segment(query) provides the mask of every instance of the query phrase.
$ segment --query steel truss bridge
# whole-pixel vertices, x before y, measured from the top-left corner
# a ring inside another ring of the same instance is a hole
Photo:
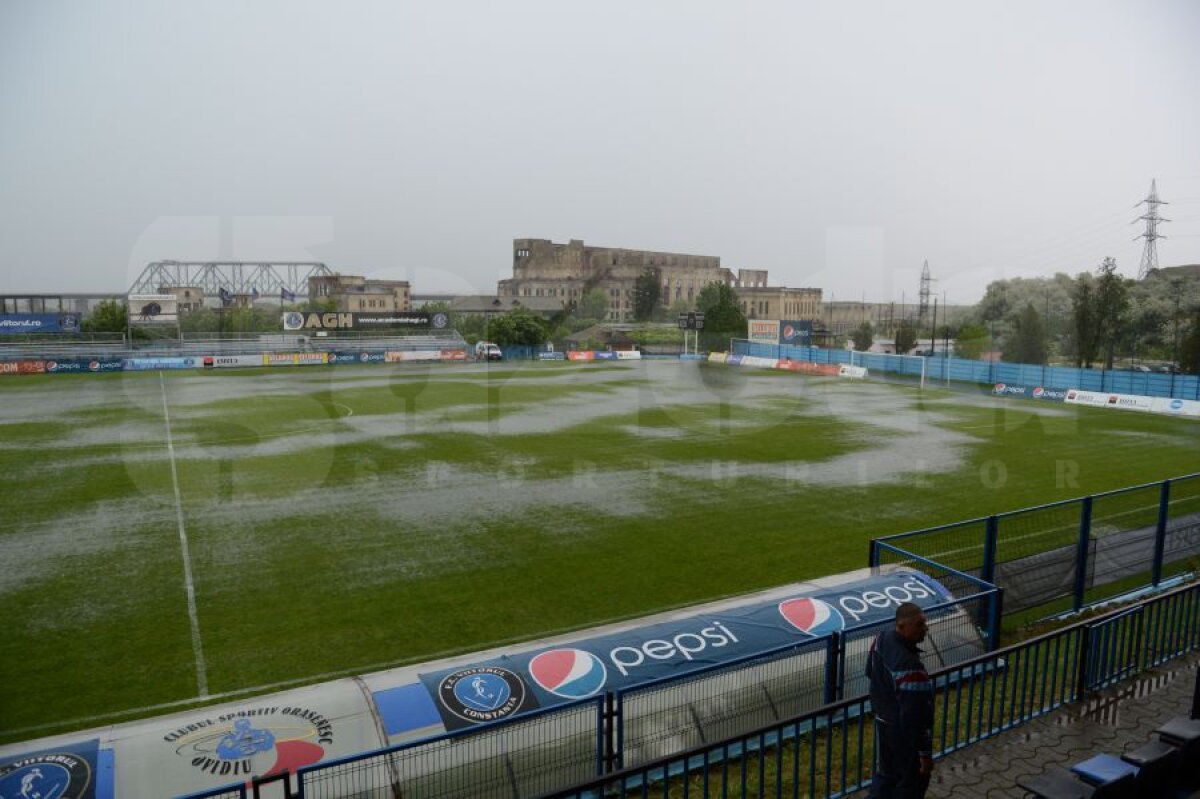
[[[308,281],[310,277],[329,276],[335,274],[322,262],[199,262],[157,261],[149,263],[129,289],[129,294],[155,294],[162,289],[178,287],[198,287],[207,296],[217,296],[222,289],[234,295],[247,295],[256,290],[263,297],[280,296],[282,290],[306,299],[308,295]]]

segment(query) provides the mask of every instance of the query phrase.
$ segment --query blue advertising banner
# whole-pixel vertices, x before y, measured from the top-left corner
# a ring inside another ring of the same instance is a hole
[[[685,673],[701,668],[892,618],[897,606],[909,600],[927,608],[953,599],[941,584],[921,573],[901,571],[884,577],[874,577],[803,596],[763,602],[577,641],[571,645],[501,657],[466,667],[418,675],[449,731],[501,719],[527,710],[588,698],[606,690],[615,690]],[[384,717],[385,727],[397,726]]]
[[[150,371],[180,369],[190,369],[198,366],[195,358],[169,357],[162,357],[160,358],[137,358],[123,359],[123,369],[127,371]]]
[[[991,393],[995,395],[1012,396],[1062,402],[1066,400],[1068,390],[1038,386],[1031,388],[1026,386],[1001,383],[995,383],[993,387]]]
[[[565,353],[561,352],[557,352],[539,351],[537,354],[538,360],[545,361],[557,361],[566,359]]]
[[[792,346],[811,346],[812,339],[813,324],[811,320],[785,320],[780,322],[780,334],[779,343]]]
[[[26,753],[0,761],[0,797],[53,797],[57,799],[94,799],[97,795],[97,786],[101,776],[98,767],[98,738],[89,741]],[[111,787],[101,786],[100,796],[111,796]],[[105,782],[111,781],[111,773],[107,773]]]
[[[77,333],[80,329],[80,318],[78,314],[68,313],[41,313],[39,314],[6,314],[0,315],[0,335],[6,335],[37,333]]]

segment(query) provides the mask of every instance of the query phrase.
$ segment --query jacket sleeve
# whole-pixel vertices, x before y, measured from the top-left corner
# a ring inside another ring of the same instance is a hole
[[[932,754],[933,701],[933,686],[930,676],[917,658],[913,658],[911,662],[905,663],[901,669],[893,672],[898,694],[899,714],[899,725],[911,736],[911,740],[916,742],[918,754],[928,756]]]

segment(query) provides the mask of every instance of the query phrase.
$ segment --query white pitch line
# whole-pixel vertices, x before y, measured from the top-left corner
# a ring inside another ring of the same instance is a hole
[[[166,435],[176,508],[178,531],[185,577],[185,586],[196,670],[197,687],[199,697],[203,698],[208,696],[206,666],[201,643],[195,594],[188,543],[184,522],[181,498],[164,380],[162,372],[159,372]]]

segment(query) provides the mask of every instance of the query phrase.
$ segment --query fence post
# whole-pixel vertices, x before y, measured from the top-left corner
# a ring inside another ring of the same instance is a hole
[[[872,539],[869,543],[869,564],[872,569],[875,569],[879,567],[879,559],[880,559],[878,543],[877,539]]]
[[[991,597],[989,604],[988,639],[988,651],[993,651],[998,648],[1001,629],[1003,596],[1003,589],[996,587]]]
[[[1156,530],[1152,570],[1152,583],[1156,588],[1161,581],[1169,507],[1170,486],[1171,482],[1169,479],[1163,481],[1160,492],[1159,511]]]
[[[604,710],[605,724],[604,759],[604,769],[610,773],[619,769],[621,765],[621,759],[620,744],[617,737],[618,715],[616,697],[614,692],[605,692]]]
[[[981,578],[989,584],[995,584],[995,576],[996,556],[998,537],[998,516],[992,515],[987,518],[986,522],[983,560]]]
[[[837,701],[838,693],[838,669],[841,632],[833,632],[829,637],[826,650],[825,680],[824,691],[824,704],[831,704]]]
[[[1093,497],[1089,495],[1083,498],[1081,511],[1076,559],[1076,569],[1074,591],[1074,610],[1079,611],[1083,605],[1087,581],[1087,567],[1089,548]]]
[[[1091,641],[1091,626],[1086,624],[1081,627],[1080,634],[1079,658],[1076,671],[1075,701],[1083,701],[1087,690],[1087,680],[1089,668]]]

